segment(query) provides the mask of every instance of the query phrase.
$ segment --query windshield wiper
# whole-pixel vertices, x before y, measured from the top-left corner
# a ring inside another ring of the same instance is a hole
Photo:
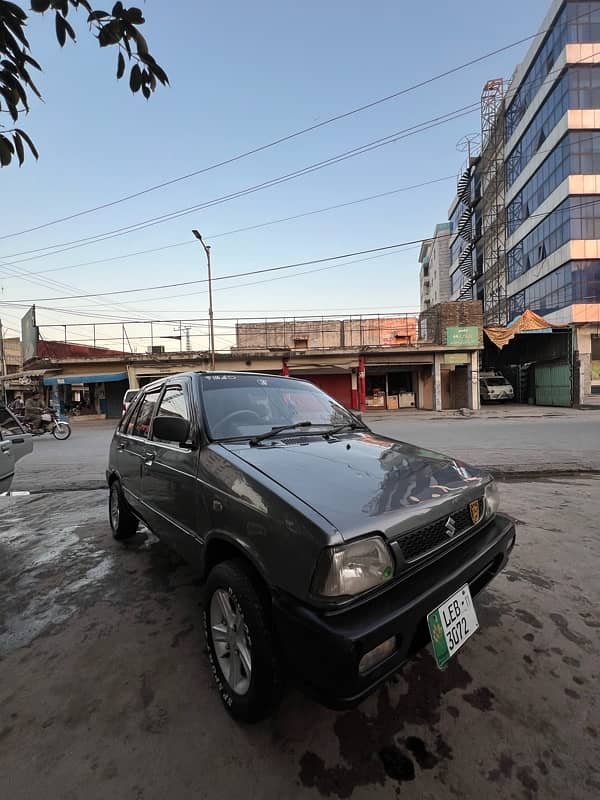
[[[310,421],[303,421],[293,424],[283,425],[274,427],[269,431],[258,435],[249,440],[250,445],[255,445],[264,440],[274,436],[284,431],[310,427],[314,424]]]
[[[359,429],[365,430],[367,428],[364,424],[357,422],[348,422],[334,427],[323,433],[323,436],[327,437],[341,432],[346,429],[354,430]]]

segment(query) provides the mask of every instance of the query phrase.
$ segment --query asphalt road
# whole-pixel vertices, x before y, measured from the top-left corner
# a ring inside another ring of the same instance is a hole
[[[527,470],[568,467],[600,470],[600,410],[575,412],[566,416],[549,416],[525,418],[452,417],[442,416],[432,418],[406,413],[381,417],[367,415],[366,420],[377,432],[447,453],[476,465]],[[34,454],[19,462],[12,490],[36,492],[71,489],[91,489],[105,485],[105,473],[109,445],[115,422],[98,423],[74,423],[72,437],[64,442],[56,441],[49,434],[35,440]]]
[[[313,798],[444,800],[448,799],[585,800],[600,797],[599,737],[600,733],[600,534],[600,478],[582,480],[550,479],[534,483],[512,483],[502,487],[504,506],[519,519],[518,542],[507,570],[476,601],[481,629],[445,671],[439,672],[427,650],[357,710],[337,714],[323,709],[292,689],[274,719],[255,726],[238,726],[226,716],[214,687],[205,654],[199,614],[200,588],[192,572],[157,541],[140,534],[127,546],[114,542],[107,527],[105,491],[63,492],[0,500],[0,766],[0,797],[12,800],[136,800],[250,798]]]

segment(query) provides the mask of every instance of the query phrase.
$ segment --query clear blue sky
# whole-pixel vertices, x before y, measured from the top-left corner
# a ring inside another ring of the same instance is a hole
[[[148,103],[114,80],[116,53],[100,49],[87,32],[83,15],[74,15],[79,38],[77,46],[57,47],[52,17],[32,19],[29,32],[35,55],[45,68],[38,81],[46,103],[33,102],[30,116],[22,121],[40,149],[40,160],[1,170],[0,232],[12,232],[96,205],[225,158],[397,90],[538,30],[549,5],[548,0],[505,0],[500,7],[494,0],[416,3],[353,0],[207,3],[189,0],[144,3],[145,32],[155,56],[169,74],[172,87],[158,90]],[[65,282],[86,293],[205,278],[204,255],[189,230],[198,226],[210,243],[211,235],[457,173],[464,156],[455,147],[462,135],[479,130],[479,116],[474,115],[279,186],[134,234],[21,264],[30,271],[63,267],[190,239],[191,245],[126,260],[50,273],[47,277]],[[244,188],[479,100],[484,80],[510,74],[527,49],[524,45],[418,91],[245,160],[101,212],[31,234],[0,241],[0,259],[19,252],[99,233]],[[444,221],[455,186],[452,180],[422,189],[213,241],[213,266],[215,276],[375,247],[429,235],[437,222]],[[356,265],[250,287],[215,291],[215,315],[339,309],[405,310],[418,308],[417,249]],[[155,316],[204,316],[207,302],[198,289],[148,293],[113,299],[97,301],[97,311],[131,317],[134,311]],[[37,299],[76,292],[1,278],[1,299]],[[94,300],[56,302],[59,307],[91,311]],[[0,307],[6,325],[14,328],[20,312]],[[64,314],[40,314],[41,321],[62,321]]]

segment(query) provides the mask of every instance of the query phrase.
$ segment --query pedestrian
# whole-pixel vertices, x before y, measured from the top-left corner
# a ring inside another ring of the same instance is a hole
[[[28,398],[25,404],[25,421],[35,430],[40,430],[42,426],[41,421],[41,416],[44,410],[44,406],[42,405],[41,396],[39,391],[35,391],[32,396]]]
[[[21,395],[17,395],[9,406],[9,409],[18,416],[22,416],[25,408],[25,404]]]

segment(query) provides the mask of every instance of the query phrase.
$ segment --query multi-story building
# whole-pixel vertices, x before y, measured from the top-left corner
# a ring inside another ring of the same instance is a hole
[[[514,318],[529,307],[555,323],[569,323],[575,326],[575,359],[580,371],[580,395],[588,393],[591,380],[593,339],[598,336],[600,319],[600,1],[582,2],[555,0],[525,58],[516,71],[505,99],[506,247],[506,285],[508,318]]]
[[[449,241],[451,225],[448,221],[437,225],[432,238],[423,240],[419,256],[420,270],[420,311],[425,311],[431,307],[442,302],[446,302],[450,297],[449,271],[450,263],[450,256]]]
[[[452,226],[450,242],[450,299],[476,299],[483,300],[485,322],[489,325],[507,325],[528,308],[545,317],[551,324],[572,326],[573,400],[581,402],[591,388],[594,355],[600,347],[600,1],[554,0],[539,32],[507,87],[501,79],[487,82],[482,98],[482,144],[475,158],[471,156],[459,178],[457,193],[448,213]]]

